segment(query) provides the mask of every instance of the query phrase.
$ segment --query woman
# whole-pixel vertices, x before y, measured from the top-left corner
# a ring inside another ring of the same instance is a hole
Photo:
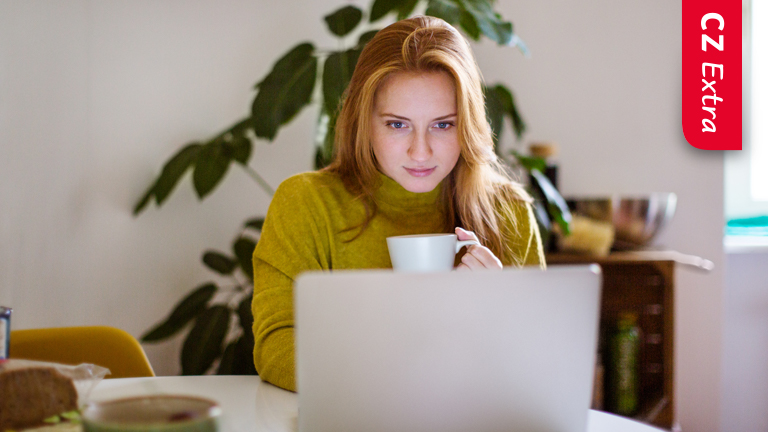
[[[455,231],[460,240],[478,239],[482,246],[470,246],[456,270],[465,270],[526,265],[544,265],[541,243],[527,193],[505,175],[494,153],[490,127],[486,119],[480,75],[467,41],[451,26],[438,18],[418,17],[397,22],[378,32],[362,51],[348,88],[336,126],[334,163],[321,171],[300,174],[283,181],[273,197],[254,256],[254,291],[253,304],[255,345],[254,362],[262,379],[295,392],[292,283],[302,271],[317,270],[391,267],[385,239],[389,236]]]

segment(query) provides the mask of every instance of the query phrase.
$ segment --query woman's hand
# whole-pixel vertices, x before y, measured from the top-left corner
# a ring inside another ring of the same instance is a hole
[[[456,270],[462,271],[467,270],[490,269],[496,269],[501,270],[503,266],[500,260],[487,247],[480,245],[470,245],[468,248]],[[456,227],[455,232],[459,241],[466,240],[475,240],[479,242],[478,237],[472,232]]]

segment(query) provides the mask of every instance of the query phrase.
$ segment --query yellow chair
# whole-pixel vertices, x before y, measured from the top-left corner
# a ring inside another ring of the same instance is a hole
[[[106,378],[150,377],[155,375],[143,349],[136,339],[127,332],[113,327],[99,326],[90,327],[72,327],[16,330],[11,332],[9,351],[10,358],[46,361],[74,365],[85,363],[95,364],[110,369],[111,374]]]

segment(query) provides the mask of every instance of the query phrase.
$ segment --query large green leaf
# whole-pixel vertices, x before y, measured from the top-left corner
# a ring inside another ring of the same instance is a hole
[[[481,32],[476,19],[472,14],[463,9],[461,9],[459,17],[459,24],[464,31],[468,36],[474,40],[479,40]]]
[[[459,0],[462,9],[473,17],[476,23],[480,33],[499,44],[504,45],[508,44],[512,35],[512,27],[511,23],[505,22],[501,19],[501,16],[494,11],[491,2],[487,0]]]
[[[220,360],[216,373],[218,375],[234,375],[233,367],[235,360],[235,354],[237,341],[232,341],[225,348]]]
[[[486,35],[493,40],[495,40],[498,44],[503,45],[509,45],[512,43],[513,31],[513,26],[511,22],[502,21],[499,14],[495,14],[496,19],[490,22],[491,25],[488,31],[489,33],[494,32],[496,36],[495,38],[490,36],[483,30]]]
[[[337,118],[334,114],[331,119],[327,133],[322,150],[323,150],[323,157],[322,161],[323,163],[321,167],[324,167],[328,165],[332,162],[334,154],[335,132],[335,126]]]
[[[238,260],[240,266],[243,271],[250,280],[253,280],[253,254],[256,242],[249,238],[245,237],[239,237],[233,245],[233,250]]]
[[[195,324],[186,338],[182,348],[181,359],[183,375],[197,375],[204,374],[222,353],[222,346],[226,335],[228,331],[231,312],[229,308],[223,305],[215,305],[205,311],[195,320]]]
[[[374,22],[382,18],[392,11],[398,10],[403,0],[375,0],[371,8],[370,17],[370,22]]]
[[[142,342],[152,342],[165,339],[173,335],[185,326],[189,322],[205,310],[208,303],[218,289],[214,283],[207,283],[194,290],[178,303],[173,310],[168,318],[141,337]]]
[[[399,5],[397,9],[398,11],[397,19],[400,20],[408,18],[413,12],[415,8],[419,1],[420,0],[401,0]]]
[[[510,150],[510,154],[514,156],[517,161],[521,165],[528,171],[539,170],[537,171],[544,172],[546,169],[546,163],[545,159],[537,156],[525,156],[514,150]]]
[[[218,134],[211,142],[222,142],[222,153],[226,158],[235,160],[243,165],[246,165],[250,157],[252,149],[252,145],[251,140],[248,136],[248,132],[252,127],[253,119],[249,116],[240,120],[228,129]]]
[[[448,0],[430,0],[427,8],[424,15],[440,18],[451,24],[455,24],[459,21],[460,9],[458,5],[454,1]]]
[[[199,153],[193,175],[193,183],[198,196],[201,199],[208,195],[220,182],[226,173],[232,160],[225,155],[222,143],[216,140],[205,145]]]
[[[322,147],[317,147],[315,152],[314,163],[314,169],[317,170],[321,169],[328,165],[328,162],[326,161]]]
[[[146,206],[154,195],[154,183],[145,193],[139,201],[135,205],[133,211],[134,216],[138,215]]]
[[[526,129],[526,125],[522,117],[517,109],[514,97],[511,91],[506,87],[500,84],[498,84],[493,88],[499,100],[503,106],[504,114],[510,117],[511,123],[515,134],[518,139],[521,138]]]
[[[564,235],[570,235],[570,230],[571,214],[566,202],[554,186],[544,174],[536,168],[529,172],[544,195],[547,202],[548,213],[551,215],[562,231]]]
[[[540,157],[522,155],[514,150],[510,152],[516,159],[518,163],[529,172],[532,180],[531,186],[533,190],[533,194],[536,199],[545,202],[548,218],[539,218],[540,222],[545,220],[548,230],[551,221],[557,224],[564,235],[570,235],[570,224],[572,217],[567,203],[555,187],[543,173],[546,169],[546,161]]]
[[[516,46],[521,52],[523,54],[527,57],[530,57],[530,51],[525,43],[518,35],[513,33],[511,39],[509,43],[510,46]]]
[[[233,361],[233,368],[232,373],[238,375],[257,375],[253,359],[254,349],[254,340],[252,331],[248,331],[243,333],[236,343],[235,348],[235,357]]]
[[[478,40],[482,34],[501,45],[517,46],[525,56],[529,54],[526,45],[518,36],[513,33],[513,26],[511,22],[504,20],[502,16],[493,10],[494,0],[429,0],[426,15],[439,17],[452,24],[458,24],[461,28],[471,39]]]
[[[222,357],[221,364],[217,374],[252,375],[257,374],[254,365],[253,358],[254,342],[252,325],[253,319],[251,309],[252,295],[248,295],[240,301],[237,312],[240,325],[243,331],[240,337],[235,341],[228,345]]]
[[[335,126],[337,119],[338,111],[343,93],[348,86],[360,55],[363,47],[332,54],[326,61],[324,69],[323,82],[323,87],[325,107],[318,122],[325,122],[325,134],[322,138],[315,160],[315,169],[323,168],[332,162],[334,152]]]
[[[205,265],[211,269],[223,275],[227,275],[232,273],[238,265],[238,261],[222,254],[216,251],[206,251],[204,254],[202,259]]]
[[[221,153],[227,160],[233,159],[245,165],[250,157],[252,145],[246,134],[252,122],[250,116],[237,122],[204,145],[197,143],[189,144],[183,147],[170,159],[166,163],[157,179],[135,206],[133,212],[135,216],[141,212],[153,196],[158,205],[162,204],[170,194],[180,179],[190,167],[195,167],[201,157],[207,159],[202,162],[203,167],[197,176],[209,177],[202,172],[211,169],[210,165],[217,161],[221,164],[221,158],[210,160],[210,154],[202,154],[215,151],[209,148],[222,142]],[[200,189],[195,188],[199,194]],[[214,168],[213,173],[218,171]]]
[[[262,229],[264,222],[265,218],[263,217],[258,217],[256,218],[252,218],[245,222],[244,227],[247,228],[251,228],[259,231]]]
[[[378,32],[380,30],[371,30],[364,33],[359,36],[358,41],[357,47],[362,49]]]
[[[252,333],[249,332],[242,335],[236,340],[228,344],[225,350],[216,373],[218,375],[257,375],[254,364],[253,357],[253,348],[254,346]]]
[[[164,166],[160,175],[155,182],[149,189],[135,207],[132,213],[135,215],[141,212],[148,203],[151,196],[154,196],[157,204],[161,205],[168,196],[188,168],[194,164],[203,145],[197,143],[193,143],[185,146],[174,155]]]
[[[330,163],[325,155],[323,147],[317,147],[316,150],[314,160],[314,169],[319,170],[329,165]]]
[[[246,117],[240,120],[235,123],[228,129],[221,134],[221,136],[229,134],[236,136],[241,136],[247,133],[247,132],[252,126],[250,117]]]
[[[252,307],[253,293],[243,298],[239,303],[237,312],[239,321],[241,327],[245,333],[252,333],[253,329],[252,327],[254,319],[252,313]]]
[[[167,198],[186,170],[196,162],[203,147],[201,144],[193,143],[185,146],[173,157],[166,163],[154,187],[154,194],[157,204],[160,205]]]
[[[317,59],[314,55],[314,46],[309,43],[302,43],[294,48],[277,61],[271,72],[257,85],[258,93],[252,105],[252,114],[254,130],[257,136],[270,140],[274,139],[280,126],[288,122],[304,107],[310,102],[316,79],[317,71]]]
[[[243,165],[246,165],[250,157],[252,150],[252,144],[250,139],[243,135],[234,137],[231,141],[224,142],[224,145],[226,152],[232,159]]]
[[[410,16],[419,2],[419,0],[375,0],[371,9],[370,22],[376,21],[382,18],[391,12],[397,12],[397,19],[399,20],[404,19]]]
[[[350,81],[352,75],[361,52],[361,49],[356,48],[340,52],[332,52],[325,61],[322,80],[323,88],[324,105],[327,112],[334,116],[339,106],[339,102]]]
[[[359,8],[349,5],[348,5],[324,17],[330,31],[337,36],[341,37],[345,36],[353,30],[361,21],[363,13]]]
[[[500,99],[495,89],[483,86],[483,90],[485,94],[486,110],[486,115],[490,124],[493,134],[494,147],[497,154],[501,151],[498,145],[499,139],[503,131],[504,109],[503,103]]]
[[[551,220],[546,209],[546,204],[537,198],[534,202],[533,207],[534,212],[542,242],[545,248],[549,244],[552,233],[552,227]]]

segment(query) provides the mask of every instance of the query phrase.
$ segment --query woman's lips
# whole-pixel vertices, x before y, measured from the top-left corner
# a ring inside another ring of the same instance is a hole
[[[431,174],[436,168],[437,167],[432,167],[434,168],[405,168],[406,171],[411,175],[415,177],[425,177]]]

